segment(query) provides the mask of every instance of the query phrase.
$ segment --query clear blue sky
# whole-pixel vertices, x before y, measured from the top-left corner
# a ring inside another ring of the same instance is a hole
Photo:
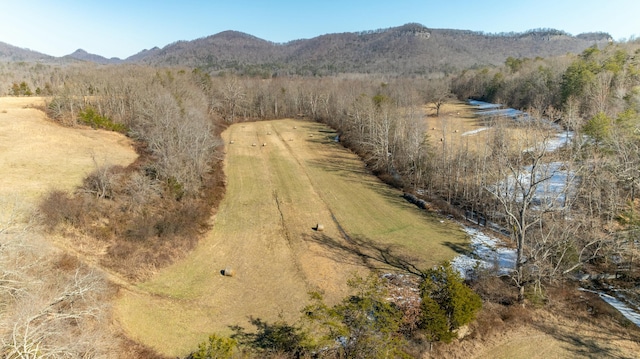
[[[225,30],[238,30],[273,42],[285,42],[296,39],[309,38],[328,33],[361,31],[398,26],[412,21],[433,28],[461,29],[490,32],[520,32],[536,28],[555,28],[576,35],[583,32],[600,31],[608,32],[616,40],[640,36],[640,0],[410,0],[324,0],[320,1],[290,0],[173,1],[163,0],[0,0],[0,41],[55,56],[62,56],[81,48],[89,52],[104,56],[125,58],[142,50],[156,46],[161,47],[178,40],[190,40],[215,34]]]

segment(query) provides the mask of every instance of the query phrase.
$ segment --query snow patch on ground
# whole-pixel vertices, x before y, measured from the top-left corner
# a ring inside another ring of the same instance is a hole
[[[489,129],[489,127],[483,127],[475,130],[467,131],[461,134],[461,136],[465,136],[474,135],[478,133]]]
[[[575,137],[575,132],[571,131],[558,132],[555,137],[547,141],[545,148],[546,152],[553,152],[569,144],[571,140]]]
[[[461,254],[454,258],[451,263],[454,268],[458,270],[461,275],[466,277],[468,274],[472,273],[475,268],[490,268],[497,267],[499,275],[510,273],[515,267],[516,253],[515,249],[506,248],[503,243],[499,240],[490,236],[475,228],[463,226],[463,230],[470,236],[472,252],[471,254]]]
[[[640,328],[640,314],[636,312],[625,303],[617,298],[608,294],[600,292],[590,290],[582,288],[579,288],[579,290],[598,294],[602,300],[609,304],[621,313],[626,318]]]
[[[500,104],[494,104],[482,101],[475,100],[469,99],[468,102],[470,105],[475,107],[479,110],[483,110],[500,108],[504,105]]]
[[[452,266],[464,277],[468,277],[472,272],[478,268],[496,268],[499,275],[509,274],[515,269],[516,253],[515,249],[506,248],[500,240],[492,237],[475,228],[463,226],[464,231],[471,237],[472,254],[460,254],[451,261]],[[598,294],[600,298],[617,310],[626,318],[640,328],[640,313],[638,313],[636,308],[622,300],[611,295],[582,288],[579,288],[579,290]],[[625,298],[623,294],[619,296]]]

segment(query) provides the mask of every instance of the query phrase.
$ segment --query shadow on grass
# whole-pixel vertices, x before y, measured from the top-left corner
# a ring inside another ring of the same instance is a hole
[[[616,358],[625,359],[638,358],[638,353],[625,353],[617,348],[621,347],[612,341],[621,341],[640,342],[640,329],[637,328],[612,307],[603,301],[596,294],[586,293],[580,293],[580,298],[571,298],[573,306],[568,307],[566,311],[556,311],[556,315],[563,317],[568,320],[576,320],[581,323],[588,323],[587,335],[583,332],[577,331],[570,325],[560,325],[556,323],[546,323],[534,322],[533,326],[558,340],[567,344],[567,348],[575,357],[594,358]]]
[[[316,233],[311,235],[307,235],[305,239],[319,244],[327,249],[329,253],[328,257],[334,260],[344,263],[354,265],[363,265],[372,270],[388,270],[392,268],[402,272],[423,277],[425,272],[418,267],[418,260],[399,252],[397,246],[377,243],[367,238],[357,237],[348,237],[348,240],[337,239],[320,233]]]
[[[397,209],[406,210],[412,206],[407,206],[407,201],[402,197],[402,193],[397,189],[390,185],[384,182],[365,167],[357,165],[362,163],[361,160],[352,158],[351,155],[342,155],[338,153],[331,157],[328,156],[316,159],[310,160],[306,162],[310,169],[330,174],[338,178],[347,183],[353,184],[359,187],[369,190],[387,200],[388,203],[392,205]],[[418,210],[416,207],[411,210]]]
[[[443,243],[443,245],[448,247],[458,254],[471,255],[473,252],[469,247],[468,245],[464,245],[460,243],[455,243],[447,241]]]
[[[534,324],[533,326],[556,339],[567,344],[566,349],[571,352],[573,356],[581,358],[607,358],[632,359],[638,357],[635,355],[626,355],[615,348],[615,344],[610,343],[613,336],[618,337],[618,339],[622,339],[621,337],[604,328],[596,333],[592,333],[587,337],[580,333],[577,333],[569,328],[562,327],[557,325],[543,324]],[[629,340],[634,340],[629,338],[623,338]]]
[[[237,325],[229,327],[234,333],[231,338],[237,340],[240,344],[248,347],[262,354],[275,353],[289,353],[293,358],[303,357],[306,351],[304,343],[307,342],[307,335],[301,328],[288,324],[283,321],[278,321],[273,323],[269,323],[259,318],[250,317],[249,322],[256,328],[253,330],[246,330],[242,327]]]

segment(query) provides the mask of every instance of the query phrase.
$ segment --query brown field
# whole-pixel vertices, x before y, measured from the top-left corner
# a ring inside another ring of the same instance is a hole
[[[21,201],[33,204],[38,197],[51,189],[72,190],[81,183],[83,178],[95,169],[95,165],[127,165],[138,158],[130,140],[122,135],[113,132],[83,128],[66,128],[47,120],[45,114],[34,106],[44,106],[44,99],[36,97],[0,97],[0,173],[0,197],[19,197]]]
[[[518,126],[511,118],[480,118],[474,115],[475,108],[461,101],[456,101],[443,104],[440,110],[440,116],[436,116],[434,106],[424,106],[426,115],[425,120],[428,138],[436,151],[443,151],[443,144],[449,150],[467,149],[471,152],[484,150],[488,143],[490,150],[496,126],[505,126],[508,143],[517,144],[527,141],[531,142],[536,134],[540,138],[541,132],[535,133],[531,127]]]
[[[430,138],[436,149],[441,149],[441,138],[446,143],[450,145],[454,144],[457,146],[466,145],[470,148],[475,149],[480,148],[485,144],[491,130],[482,131],[475,134],[464,134],[490,126],[474,115],[474,108],[466,103],[458,101],[443,104],[440,110],[440,116],[436,116],[435,109],[430,106],[425,106],[427,134]]]
[[[399,191],[390,188],[368,173],[359,158],[333,141],[335,133],[316,123],[288,120],[234,124],[223,135],[227,145],[226,172],[228,179],[227,193],[219,209],[212,231],[187,258],[164,270],[147,282],[140,284],[136,292],[126,291],[117,304],[118,317],[128,334],[161,352],[172,356],[186,354],[213,332],[228,333],[230,324],[246,325],[249,315],[269,321],[280,319],[292,321],[300,317],[300,311],[307,301],[309,291],[322,291],[330,302],[346,295],[346,281],[354,273],[373,268],[398,271],[410,265],[425,268],[455,255],[454,248],[464,246],[467,239],[455,224],[432,216],[403,200]],[[235,277],[224,277],[220,272],[227,267],[235,268]],[[312,227],[319,223],[324,224],[324,231],[315,231]]]
[[[631,359],[640,357],[640,329],[624,319],[620,314],[594,294],[565,289],[554,289],[554,296],[562,297],[562,301],[552,301],[542,308],[528,305],[526,309],[518,305],[505,307],[495,304],[486,304],[477,321],[471,325],[472,329],[468,337],[448,345],[437,348],[431,356],[426,354],[425,358],[525,359],[534,358],[626,358]]]
[[[230,324],[246,325],[250,315],[270,321],[280,319],[294,320],[307,299],[306,291],[322,290],[331,302],[345,294],[345,281],[354,272],[365,271],[373,267],[393,270],[410,263],[423,267],[454,255],[454,248],[465,243],[464,236],[453,223],[443,223],[403,201],[399,192],[389,189],[369,174],[357,157],[331,141],[333,134],[321,125],[301,121],[283,120],[233,125],[224,134],[227,145],[226,171],[229,189],[214,221],[213,229],[187,258],[164,270],[146,283],[135,285],[125,283],[114,303],[116,320],[131,337],[168,355],[182,355],[193,349],[212,332],[228,333]],[[0,98],[0,217],[17,204],[32,208],[43,193],[52,188],[72,191],[97,164],[127,165],[137,157],[126,137],[110,132],[81,128],[65,128],[46,120],[44,113],[28,106],[43,104],[42,98]],[[450,358],[639,358],[640,336],[637,328],[617,324],[620,319],[606,315],[608,306],[594,297],[590,303],[578,294],[566,304],[555,303],[546,310],[535,310],[518,317],[520,312],[506,313],[489,306],[464,340],[439,348],[433,357]],[[235,277],[225,277],[219,272],[227,267],[235,269]],[[318,233],[311,228],[318,223],[324,224],[325,230]]]

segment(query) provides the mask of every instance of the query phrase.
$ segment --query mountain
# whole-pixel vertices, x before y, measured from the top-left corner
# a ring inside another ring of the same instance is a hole
[[[56,59],[51,56],[27,49],[21,48],[2,42],[0,42],[0,61],[11,62],[16,62],[23,61],[27,62],[42,61],[48,61]]]
[[[217,69],[228,68],[235,66],[247,66],[251,64],[262,64],[281,61],[285,54],[286,49],[280,45],[243,33],[235,31],[225,31],[215,35],[190,41],[179,41],[168,45],[161,49],[156,48],[133,56],[126,59],[127,62],[141,62],[153,65],[181,65],[197,67],[212,67]]]
[[[244,72],[263,72],[267,75],[279,72],[306,74],[325,74],[350,72],[365,73],[424,74],[434,72],[445,72],[472,67],[503,64],[508,57],[547,57],[581,52],[588,47],[607,43],[613,40],[607,33],[592,33],[573,36],[556,29],[541,29],[528,31],[524,33],[489,34],[474,31],[443,29],[429,29],[419,24],[407,24],[399,27],[354,33],[327,34],[310,39],[297,40],[282,44],[270,42],[241,32],[227,31],[211,36],[191,41],[179,41],[156,50],[138,54],[125,60],[129,62],[140,62],[152,65],[180,65],[204,68],[210,70],[232,70]]]
[[[151,49],[145,49],[136,54],[131,56],[126,59],[126,61],[131,62],[140,62],[146,57],[151,57],[161,51],[159,47],[155,47]]]
[[[64,56],[66,57],[82,61],[94,62],[100,64],[112,64],[122,62],[122,60],[118,58],[113,58],[109,59],[99,55],[91,54],[82,49],[79,49],[71,54]]]
[[[0,60],[11,61],[54,60],[66,62],[87,61],[103,64],[140,63],[155,66],[170,66],[175,65],[200,68],[210,71],[232,71],[251,75],[268,76],[280,74],[323,75],[342,73],[378,73],[412,75],[438,72],[445,73],[468,68],[503,64],[508,57],[521,58],[549,57],[581,52],[593,45],[602,46],[613,40],[608,34],[596,32],[573,36],[562,31],[553,29],[538,29],[520,33],[489,34],[466,30],[430,29],[420,24],[413,23],[391,28],[360,32],[328,34],[308,39],[295,40],[285,43],[274,43],[238,31],[226,31],[210,36],[190,41],[178,41],[161,48],[155,47],[149,50],[144,50],[124,60],[115,58],[109,59],[80,50],[61,58],[55,58],[35,52],[0,43]]]

